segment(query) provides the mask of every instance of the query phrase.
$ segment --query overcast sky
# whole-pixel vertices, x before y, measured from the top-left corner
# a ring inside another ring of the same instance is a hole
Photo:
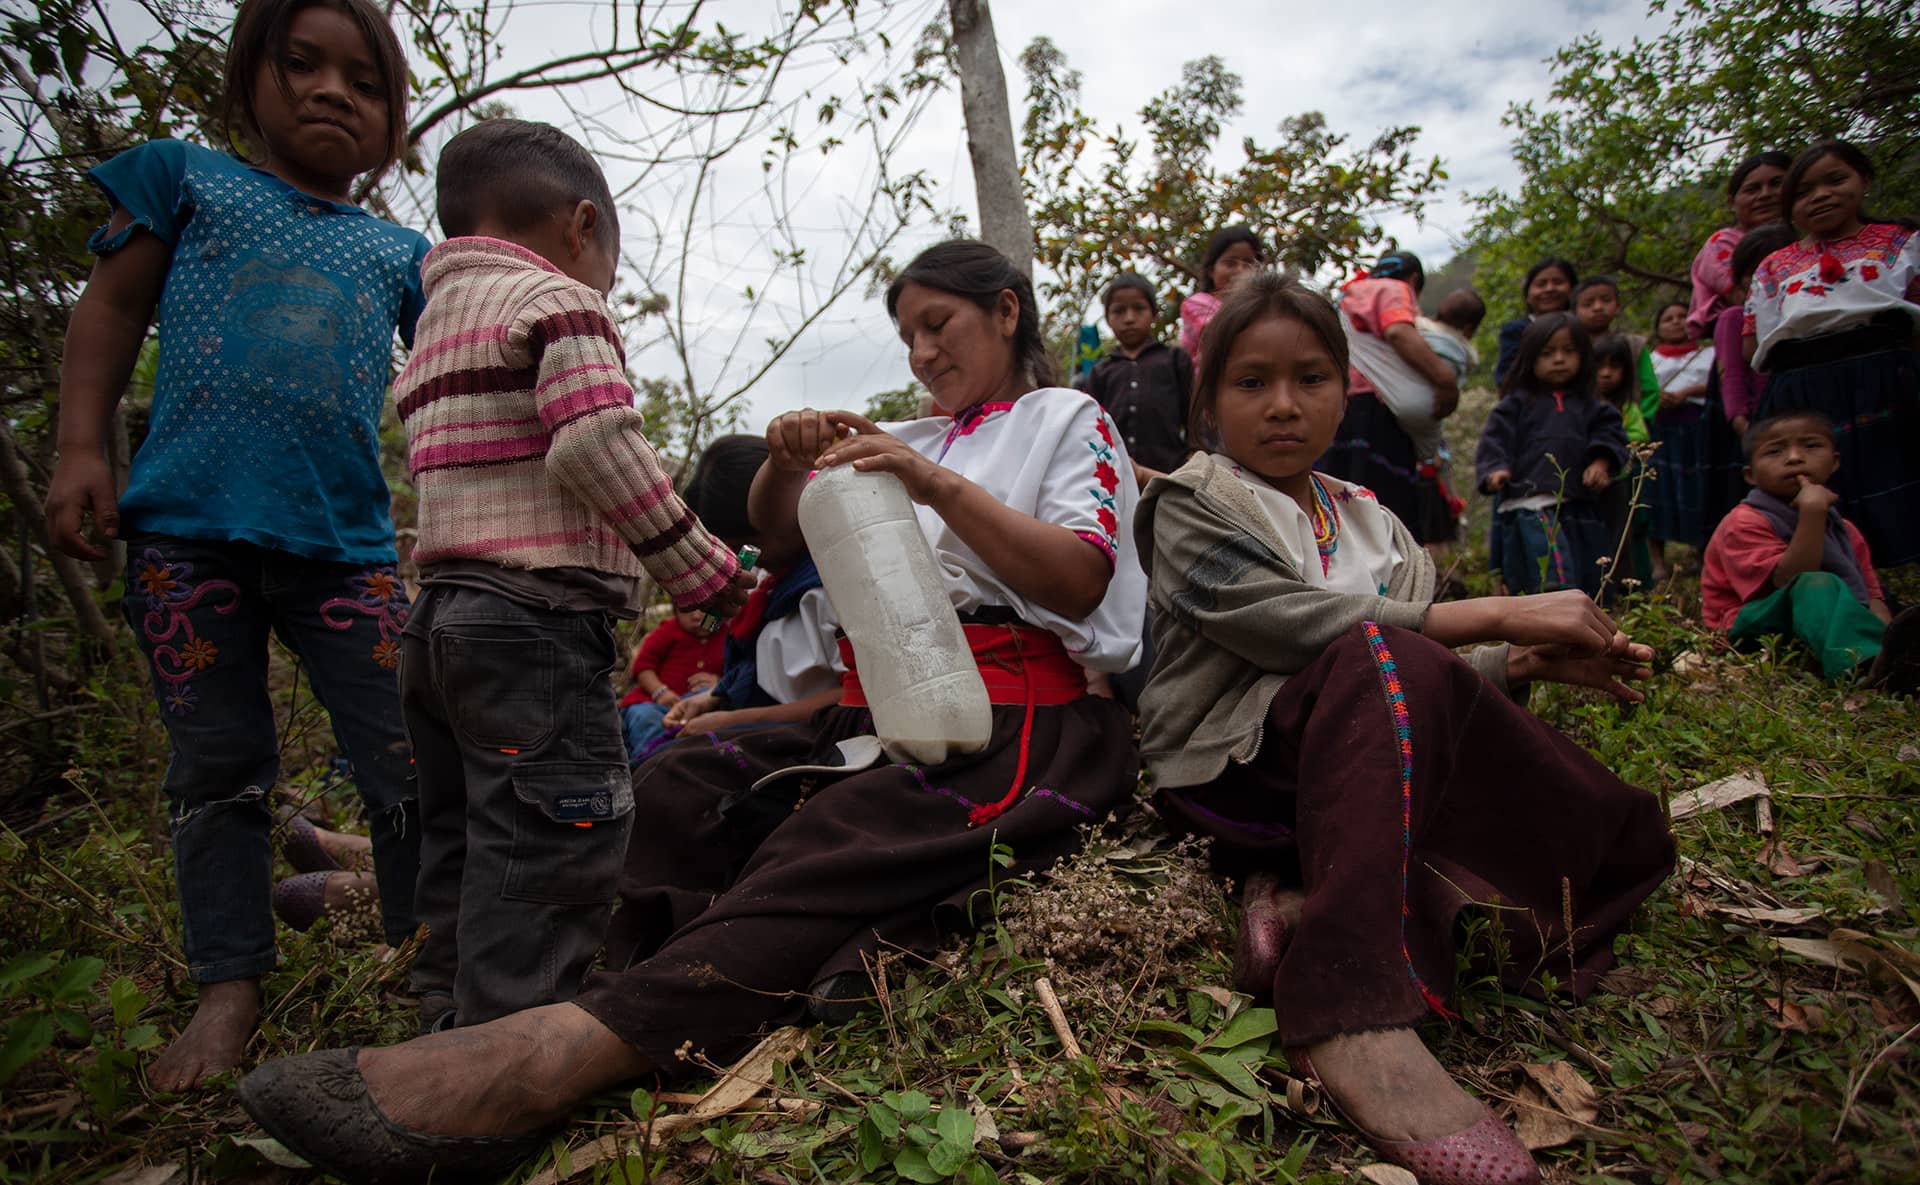
[[[1245,111],[1221,141],[1233,158],[1245,134],[1271,141],[1280,119],[1300,111],[1321,109],[1333,128],[1361,142],[1394,123],[1422,127],[1416,154],[1439,154],[1450,175],[1444,195],[1429,206],[1424,222],[1390,219],[1388,230],[1434,265],[1449,257],[1471,219],[1465,195],[1517,183],[1502,115],[1510,102],[1546,97],[1551,81],[1546,60],[1558,46],[1588,31],[1617,44],[1665,23],[1648,17],[1645,0],[1437,0],[1431,3],[1336,4],[1320,0],[1111,0],[1098,6],[999,0],[992,12],[1018,124],[1023,83],[1014,60],[1034,36],[1050,36],[1083,75],[1084,107],[1103,128],[1117,121],[1137,133],[1139,109],[1150,96],[1177,81],[1182,63],[1214,53],[1244,79]],[[902,386],[911,378],[881,303],[854,295],[754,389],[749,420],[754,428],[782,410],[802,406],[860,405],[872,392]],[[945,202],[972,213],[972,186],[957,96],[949,91],[921,115],[908,163],[941,179]],[[919,237],[922,245],[941,236],[931,228]]]

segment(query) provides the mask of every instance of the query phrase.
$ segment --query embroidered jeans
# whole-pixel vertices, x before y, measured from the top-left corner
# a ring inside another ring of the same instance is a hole
[[[386,939],[395,944],[411,936],[419,836],[396,678],[400,634],[409,610],[405,589],[391,566],[366,567],[315,560],[247,545],[144,535],[130,540],[125,614],[148,661],[170,749],[165,782],[189,976],[198,983],[257,978],[276,966],[271,891],[273,809],[269,796],[280,771],[279,738],[268,683],[268,635],[275,634],[300,658],[366,805]]]
[[[612,678],[619,662],[609,614],[536,609],[488,591],[435,584],[425,591],[404,633],[401,684],[404,717],[416,758],[423,834],[418,903],[428,934],[412,971],[423,1023],[443,1023],[478,1024],[521,1009],[573,998],[604,937],[633,820],[632,786]]]

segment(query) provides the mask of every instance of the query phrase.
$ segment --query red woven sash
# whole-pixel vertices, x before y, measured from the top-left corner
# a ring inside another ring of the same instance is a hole
[[[992,704],[1054,706],[1070,702],[1087,694],[1086,673],[1067,653],[1059,638],[1050,632],[1027,627],[966,624],[963,628]],[[854,653],[848,640],[843,637],[838,642],[840,657],[845,666],[841,706],[866,708],[869,704],[858,676]]]
[[[997,817],[1017,801],[1029,766],[1034,707],[1065,705],[1087,694],[1085,671],[1069,657],[1058,637],[1050,632],[1019,626],[966,625],[962,626],[993,704],[1026,706],[1019,744],[1017,764],[1011,786],[999,801],[977,805],[969,813],[969,826],[978,826]],[[841,707],[869,707],[857,674],[854,652],[844,637],[838,643],[845,669]]]

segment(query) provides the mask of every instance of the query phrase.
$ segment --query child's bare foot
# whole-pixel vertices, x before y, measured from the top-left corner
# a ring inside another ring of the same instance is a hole
[[[258,980],[234,980],[202,985],[194,1015],[185,1030],[150,1065],[147,1076],[153,1088],[165,1092],[178,1092],[198,1088],[210,1077],[237,1068],[258,1020],[262,997]]]

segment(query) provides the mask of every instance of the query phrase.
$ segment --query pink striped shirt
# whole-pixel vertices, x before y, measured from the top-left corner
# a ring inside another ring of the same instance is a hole
[[[451,559],[477,559],[517,569],[582,567],[623,576],[651,575],[681,608],[702,605],[724,588],[738,567],[732,554],[703,527],[675,491],[647,438],[625,374],[623,348],[604,298],[519,245],[488,238],[463,236],[434,247],[421,267],[426,296],[411,359],[392,389],[408,440],[410,470],[419,496],[419,539],[413,556],[422,566]]]

